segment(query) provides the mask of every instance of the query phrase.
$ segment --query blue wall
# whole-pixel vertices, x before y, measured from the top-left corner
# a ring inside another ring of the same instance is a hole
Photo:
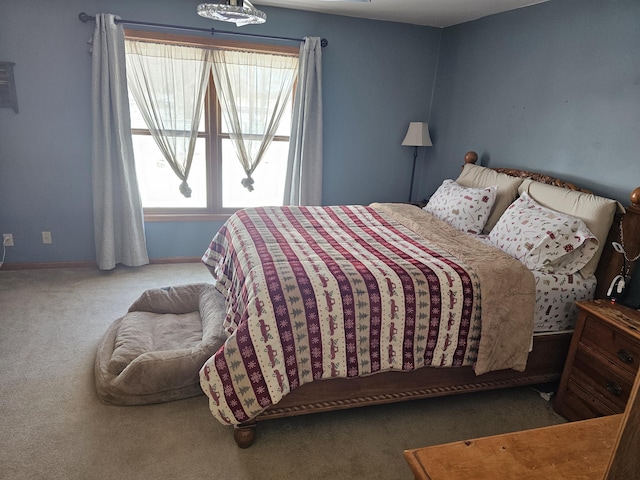
[[[480,154],[483,165],[539,171],[561,177],[628,205],[630,192],[640,184],[640,0],[553,0],[544,3],[444,29],[430,123],[434,145],[428,152],[419,189],[426,196],[431,195],[444,178],[457,178],[465,151],[474,150]],[[624,301],[637,306],[640,302],[640,269],[638,269]],[[634,253],[639,250],[636,244],[627,250]]]
[[[601,194],[615,198],[628,205],[630,192],[640,185],[640,3],[636,0],[552,0],[541,4],[497,15],[444,30],[430,124],[433,130],[434,146],[429,152],[426,171],[421,184],[421,193],[431,194],[443,178],[456,178],[465,152],[473,149],[480,154],[484,165],[527,169],[555,174]]]
[[[465,152],[476,149],[485,165],[515,167],[557,174],[627,204],[629,192],[640,184],[640,61],[640,3],[636,0],[553,0],[544,3],[445,29],[373,21],[265,7],[269,19],[265,25],[242,27],[242,31],[299,37],[307,35],[326,37],[330,44],[323,52],[325,151],[323,202],[327,204],[363,203],[406,200],[411,172],[411,149],[399,146],[409,121],[429,120],[434,146],[420,151],[416,197],[430,195],[444,178],[456,178]],[[94,26],[77,21],[77,13],[111,12],[130,19],[234,30],[235,26],[199,18],[194,12],[198,1],[168,0],[67,0],[61,3],[42,0],[3,0],[0,4],[0,61],[14,61],[20,114],[0,108],[0,233],[13,233],[16,246],[8,250],[6,263],[74,261],[94,260],[91,184],[91,153],[90,58],[86,48]],[[199,256],[220,224],[215,222],[147,223],[148,250],[152,258]],[[40,231],[52,231],[54,245],[42,245]]]
[[[78,261],[95,260],[91,187],[91,116],[90,93],[91,60],[87,43],[93,31],[93,24],[82,24],[77,17],[78,13],[114,13],[126,19],[233,30],[235,25],[205,20],[195,13],[198,1],[164,0],[129,1],[67,0],[60,2],[41,0],[3,0],[0,4],[0,61],[14,61],[20,114],[0,108],[0,233],[13,233],[15,246],[7,250],[6,263]],[[320,36],[328,39],[330,45],[323,50],[325,153],[323,201],[328,204],[405,200],[408,193],[412,159],[410,150],[400,145],[409,122],[429,118],[429,97],[424,92],[431,92],[435,76],[436,60],[442,31],[438,29],[265,7],[269,19],[265,25],[241,27],[240,31],[293,37]],[[220,222],[182,222],[178,223],[146,223],[149,256],[153,258],[201,256]],[[40,233],[44,230],[52,232],[53,245],[42,245]]]

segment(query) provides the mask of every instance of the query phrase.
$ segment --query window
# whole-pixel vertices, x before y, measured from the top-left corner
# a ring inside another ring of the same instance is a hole
[[[190,198],[183,196],[178,189],[181,182],[165,159],[150,132],[131,94],[130,101],[132,135],[138,181],[146,221],[208,220],[227,216],[240,208],[253,206],[282,204],[291,124],[293,94],[289,98],[275,136],[252,176],[255,182],[253,191],[246,190],[240,182],[247,176],[236,155],[221,109],[212,75],[210,75],[192,164],[188,180],[192,192]],[[298,47],[279,47],[213,40],[205,38],[162,34],[127,30],[125,34],[127,38],[173,44],[206,46],[211,48],[245,50],[298,57]],[[180,135],[189,133],[178,131],[171,134]]]

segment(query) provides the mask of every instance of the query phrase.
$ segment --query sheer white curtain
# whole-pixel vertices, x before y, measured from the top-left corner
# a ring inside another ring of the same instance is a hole
[[[116,25],[112,14],[98,14],[96,18],[96,25],[93,38],[92,61],[92,144],[94,231],[97,263],[100,269],[112,269],[119,263],[129,266],[139,266],[149,263],[146,247],[143,214],[137,183],[132,144],[125,66],[124,32],[121,25]]]
[[[297,90],[293,108],[292,133],[291,131],[284,201],[284,205],[320,205],[322,201],[323,128],[322,115],[322,54],[321,39],[317,37],[306,37],[300,49],[300,57]]]
[[[229,134],[239,160],[247,176],[241,184],[251,192],[254,181],[252,175],[264,155],[276,132],[285,107],[290,96],[298,67],[298,58],[290,56],[230,50],[215,50],[213,54],[213,71],[215,86]]]
[[[127,39],[125,43],[127,54],[127,74],[130,90],[153,137],[164,157],[181,182],[179,190],[186,197],[191,197],[191,190],[187,183],[194,154],[199,125],[202,115],[203,100],[206,90],[210,65],[211,50],[202,48],[145,42]]]

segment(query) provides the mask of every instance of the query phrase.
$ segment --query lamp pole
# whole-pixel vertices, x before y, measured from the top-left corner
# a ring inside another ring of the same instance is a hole
[[[409,197],[409,202],[411,202],[415,175],[415,170],[418,151],[418,146],[431,146],[432,142],[429,134],[428,125],[426,122],[410,122],[406,136],[400,145],[407,146],[414,146],[413,164]]]
[[[414,183],[415,171],[416,161],[417,157],[418,147],[414,145],[413,164],[412,173],[410,187],[409,202],[413,201],[412,200],[412,192]]]

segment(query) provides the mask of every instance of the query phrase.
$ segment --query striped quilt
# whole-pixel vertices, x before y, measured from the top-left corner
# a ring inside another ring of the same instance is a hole
[[[242,210],[230,218],[214,237],[202,260],[217,279],[217,286],[227,299],[226,327],[229,337],[225,344],[200,370],[201,386],[208,396],[211,412],[222,424],[238,424],[249,420],[299,386],[315,380],[336,377],[353,377],[391,370],[411,370],[425,366],[445,367],[471,365],[476,361],[480,336],[480,294],[477,277],[472,268],[378,209],[362,206],[336,206],[332,207],[269,207]]]

